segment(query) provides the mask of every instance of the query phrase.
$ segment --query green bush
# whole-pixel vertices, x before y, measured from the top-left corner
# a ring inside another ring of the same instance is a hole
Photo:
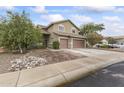
[[[101,48],[109,48],[109,46],[107,45],[102,45]]]
[[[52,45],[53,47],[53,49],[59,49],[59,42],[58,41],[54,41]]]
[[[36,46],[37,49],[41,49],[46,47],[41,43],[37,43]]]
[[[6,15],[8,15],[3,18],[5,18],[4,21],[1,21],[0,19],[0,45],[2,46],[6,49],[10,50],[11,51],[16,50],[20,52],[18,53],[25,53],[25,52],[32,44],[36,44],[40,42],[41,41],[41,37],[42,35],[40,29],[36,28],[29,17],[26,15],[28,14],[23,11],[22,13],[16,12],[15,13],[10,11],[8,11]]]
[[[33,44],[28,48],[31,49],[44,49],[46,47],[41,43],[36,43],[38,44]]]

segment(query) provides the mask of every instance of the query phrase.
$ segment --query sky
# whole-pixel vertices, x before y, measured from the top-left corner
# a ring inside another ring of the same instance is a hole
[[[124,6],[0,6],[0,19],[2,15],[3,16],[6,16],[6,11],[10,10],[11,11],[15,12],[19,12],[21,13],[24,9],[28,14],[28,15],[33,22],[35,24],[39,24],[44,25],[46,26],[52,22],[63,20],[70,19],[73,23],[79,27],[82,25],[93,22],[97,24],[102,23],[105,25],[105,30],[104,30],[100,33],[104,36],[111,36],[124,35]]]

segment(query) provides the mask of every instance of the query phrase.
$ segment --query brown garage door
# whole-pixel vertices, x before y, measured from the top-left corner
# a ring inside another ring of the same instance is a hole
[[[68,39],[60,39],[60,48],[68,48]]]
[[[73,43],[73,48],[83,48],[84,46],[84,41],[82,40],[75,40],[74,38]]]

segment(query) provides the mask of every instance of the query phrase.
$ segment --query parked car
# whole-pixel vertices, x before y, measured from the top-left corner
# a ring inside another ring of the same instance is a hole
[[[120,48],[120,46],[116,44],[97,44],[93,46],[96,48]],[[123,47],[124,49],[124,44]]]

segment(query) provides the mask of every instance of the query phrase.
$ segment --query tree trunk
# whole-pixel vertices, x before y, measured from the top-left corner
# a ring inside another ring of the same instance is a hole
[[[19,51],[22,55],[23,51],[23,50],[21,46],[19,44]]]

